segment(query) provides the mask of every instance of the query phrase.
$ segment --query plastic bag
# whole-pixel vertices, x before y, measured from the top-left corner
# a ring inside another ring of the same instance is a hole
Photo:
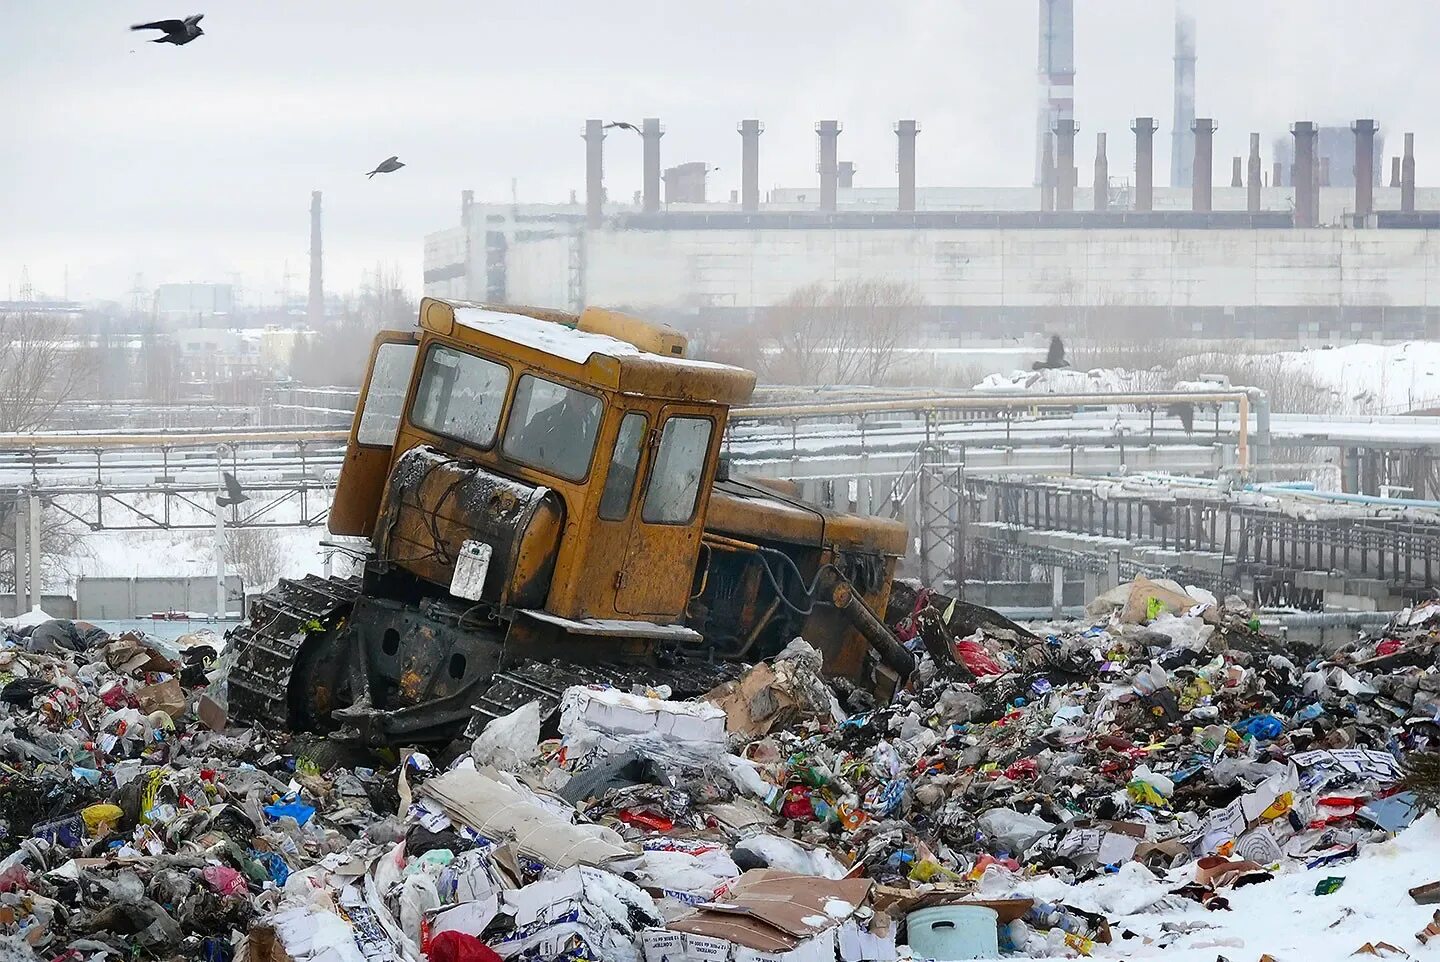
[[[955,643],[955,654],[969,671],[977,677],[1003,674],[1006,669],[994,659],[978,640],[968,638]]]
[[[1037,839],[1051,830],[1053,826],[1042,818],[1021,813],[1012,809],[996,808],[985,812],[977,820],[977,826],[999,846],[1013,853],[1022,853]]]
[[[411,875],[404,880],[399,898],[399,919],[401,927],[407,937],[416,945],[421,944],[421,926],[427,912],[440,907],[441,903],[437,888],[433,879],[428,875],[422,872]]]
[[[427,955],[429,962],[501,962],[500,956],[474,936],[456,931],[445,931],[437,935],[429,944]]]
[[[512,712],[489,723],[472,744],[471,755],[478,766],[490,765],[505,771],[511,771],[529,765],[538,756],[541,722],[539,701],[531,701]]]

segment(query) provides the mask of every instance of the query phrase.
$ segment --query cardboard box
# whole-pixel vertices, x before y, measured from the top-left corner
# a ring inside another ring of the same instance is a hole
[[[722,899],[701,905],[693,912],[671,921],[666,928],[685,934],[687,959],[697,958],[691,943],[705,947],[703,962],[715,962],[718,949],[708,939],[726,943],[737,962],[743,957],[746,962],[804,962],[833,959],[837,929],[869,896],[873,882],[859,878],[832,880],[766,869],[747,871],[729,887]]]

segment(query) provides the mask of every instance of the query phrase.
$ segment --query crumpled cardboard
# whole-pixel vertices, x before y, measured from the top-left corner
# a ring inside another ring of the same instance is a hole
[[[173,677],[163,682],[142,687],[136,694],[141,710],[147,715],[157,711],[163,711],[173,719],[182,717],[187,707],[187,699],[178,679]]]
[[[859,878],[833,880],[768,869],[755,869],[746,872],[733,882],[720,899],[698,906],[695,911],[671,921],[666,928],[671,931],[716,939],[762,952],[787,952],[805,941],[837,926],[869,898],[872,880]]]

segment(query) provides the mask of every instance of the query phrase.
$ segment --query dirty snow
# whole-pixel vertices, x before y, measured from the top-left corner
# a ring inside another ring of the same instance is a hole
[[[1064,902],[1110,916],[1114,943],[1096,948],[1095,958],[1163,958],[1168,962],[1215,962],[1217,955],[1232,959],[1256,959],[1266,952],[1281,961],[1346,959],[1367,942],[1391,942],[1419,959],[1440,957],[1440,951],[1420,945],[1414,936],[1432,917],[1437,906],[1416,905],[1407,889],[1440,878],[1440,816],[1429,812],[1391,841],[1363,847],[1361,856],[1354,861],[1281,875],[1269,882],[1224,890],[1233,911],[1208,911],[1194,903],[1168,894],[1193,877],[1194,865],[1178,868],[1162,883],[1137,863],[1128,863],[1119,873],[1071,886],[1049,875],[1018,881],[1005,874],[988,874],[981,889],[989,898],[1012,894]],[[1197,928],[1166,945],[1144,944],[1143,938],[1158,939],[1164,923],[1189,923]],[[1343,888],[1330,896],[1315,896],[1316,884],[1327,877],[1344,877]],[[1140,937],[1121,939],[1126,928]]]
[[[1008,374],[991,374],[972,389],[978,392],[1004,394],[1042,393],[1047,394],[1070,394],[1115,393],[1138,389],[1139,385],[1133,373],[1118,369],[1097,369],[1086,371],[1071,369],[1048,369],[1037,371],[1015,371]]]

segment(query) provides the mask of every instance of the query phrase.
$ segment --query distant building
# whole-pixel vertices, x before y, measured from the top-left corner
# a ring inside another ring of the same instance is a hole
[[[229,284],[191,283],[171,283],[159,285],[155,293],[154,305],[155,314],[162,319],[202,319],[219,315],[231,315],[235,309],[233,287]]]

